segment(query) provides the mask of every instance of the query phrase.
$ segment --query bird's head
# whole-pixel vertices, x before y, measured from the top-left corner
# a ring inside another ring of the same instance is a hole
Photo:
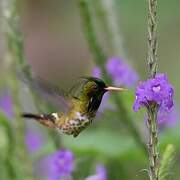
[[[94,77],[85,77],[84,79],[86,80],[84,84],[83,89],[84,94],[85,94],[89,97],[98,97],[103,95],[108,91],[123,91],[127,89],[117,87],[107,86],[104,81],[98,78]]]
[[[85,82],[82,88],[82,94],[87,97],[90,101],[89,102],[89,109],[91,110],[98,109],[99,106],[101,102],[103,96],[106,92],[111,91],[123,91],[126,89],[115,87],[107,86],[104,81],[98,78],[92,77],[85,77]]]

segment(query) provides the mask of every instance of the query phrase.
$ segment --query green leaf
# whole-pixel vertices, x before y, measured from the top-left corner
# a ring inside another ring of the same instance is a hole
[[[173,145],[172,144],[168,144],[163,154],[160,167],[159,172],[159,180],[166,180],[169,174],[171,168],[174,162],[175,149]]]

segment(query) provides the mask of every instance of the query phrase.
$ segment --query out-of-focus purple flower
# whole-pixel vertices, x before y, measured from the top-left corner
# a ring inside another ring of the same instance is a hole
[[[108,73],[111,77],[112,78],[115,85],[118,86],[125,86],[129,88],[134,87],[136,84],[139,78],[138,79],[138,75],[133,68],[124,62],[121,58],[117,57],[111,57],[113,58],[109,58],[106,64],[106,69]]]
[[[178,123],[179,119],[178,118],[180,117],[178,112],[177,109],[173,108],[172,110],[168,112],[161,109],[158,112],[157,119],[157,123],[160,130],[163,130],[165,128],[169,128],[176,127],[174,126]],[[145,118],[145,121],[147,121],[147,115]]]
[[[68,150],[61,150],[52,154],[47,157],[45,162],[44,165],[47,168],[48,172],[48,180],[58,180],[62,178],[70,180],[71,179],[71,175],[74,169],[74,156],[72,152]]]
[[[169,127],[174,127],[177,122],[178,118],[178,113],[177,113],[176,109],[173,108],[170,112],[164,111],[160,109],[158,113],[157,120],[158,124],[160,128]]]
[[[102,75],[101,70],[98,66],[94,67],[92,70],[92,74],[94,77],[101,78]]]
[[[0,110],[4,112],[8,118],[13,118],[14,115],[13,110],[13,104],[12,99],[9,92],[8,91],[4,91],[4,92],[0,94]]]
[[[31,153],[33,153],[37,151],[41,148],[44,143],[43,135],[39,132],[37,130],[33,130],[29,128],[28,130],[27,128],[25,139],[28,151]]]
[[[105,167],[102,165],[97,165],[96,168],[96,174],[94,175],[89,176],[84,180],[107,180],[107,175]]]
[[[173,101],[174,91],[172,86],[168,81],[168,79],[166,75],[164,74],[158,74],[152,79],[148,79],[147,81],[141,82],[138,86],[136,90],[136,97],[135,102],[133,106],[134,111],[138,111],[140,107],[148,106],[149,105],[153,103],[155,103],[159,105],[160,110],[169,112],[173,106]]]

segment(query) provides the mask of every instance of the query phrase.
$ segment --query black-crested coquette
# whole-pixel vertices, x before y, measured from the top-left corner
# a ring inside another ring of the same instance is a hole
[[[78,91],[80,91],[79,92],[75,94],[69,93],[62,93],[62,91],[54,90],[50,90],[50,88],[46,91],[53,96],[53,94],[56,98],[56,100],[62,101],[62,96],[66,103],[68,107],[68,108],[67,112],[57,112],[45,114],[41,114],[25,113],[22,114],[22,117],[27,118],[33,119],[46,126],[50,128],[53,128],[58,130],[59,132],[74,136],[74,137],[78,136],[81,131],[91,124],[101,103],[104,94],[108,91],[114,91],[118,92],[126,90],[124,89],[119,87],[115,87],[107,86],[104,82],[104,81],[98,78],[92,77],[84,77],[80,87]]]

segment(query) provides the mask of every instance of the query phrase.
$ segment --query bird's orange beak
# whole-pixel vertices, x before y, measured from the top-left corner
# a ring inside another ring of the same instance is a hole
[[[126,91],[127,89],[122,88],[118,87],[114,87],[110,86],[108,87],[106,87],[105,90],[110,91]]]

